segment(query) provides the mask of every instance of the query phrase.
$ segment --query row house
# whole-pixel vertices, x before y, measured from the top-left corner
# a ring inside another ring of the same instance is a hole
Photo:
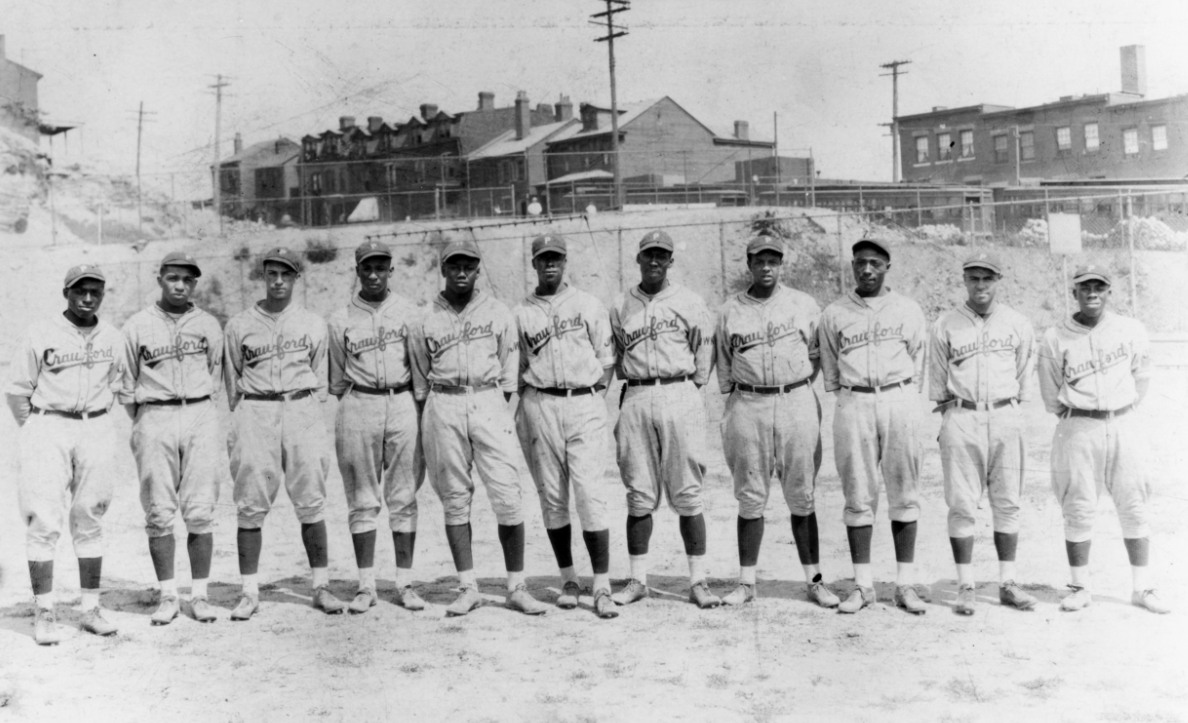
[[[257,220],[277,224],[287,215],[292,219],[299,213],[298,197],[300,192],[297,164],[302,147],[293,140],[283,137],[261,142],[244,147],[242,137],[238,132],[234,138],[233,154],[220,161],[217,180],[220,192],[220,212],[233,218]]]

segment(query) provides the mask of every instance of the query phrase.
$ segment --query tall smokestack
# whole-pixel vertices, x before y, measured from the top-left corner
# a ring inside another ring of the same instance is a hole
[[[530,107],[528,97],[526,91],[519,91],[515,100],[515,127],[517,140],[522,139],[527,135],[531,126]]]
[[[241,133],[237,132],[234,136],[233,145],[233,152],[237,154],[241,153],[243,149],[243,141]]]
[[[1146,95],[1147,89],[1145,59],[1145,45],[1131,45],[1120,48],[1122,92],[1142,97]]]

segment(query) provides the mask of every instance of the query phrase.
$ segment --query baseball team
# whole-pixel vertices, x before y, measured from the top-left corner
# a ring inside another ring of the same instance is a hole
[[[1171,610],[1148,578],[1149,534],[1145,444],[1135,414],[1150,385],[1149,343],[1141,322],[1109,311],[1109,270],[1089,265],[1074,272],[1071,293],[1079,310],[1036,340],[1030,321],[995,298],[1005,268],[992,253],[976,253],[961,264],[968,300],[928,325],[920,305],[887,286],[892,249],[869,237],[853,244],[853,290],[821,310],[812,297],[779,282],[786,249],[776,236],[757,234],[746,247],[750,286],[727,300],[715,318],[699,295],[669,279],[675,247],[667,232],[647,232],[638,246],[639,284],[619,294],[610,308],[566,281],[567,241],[555,233],[538,236],[530,247],[537,287],[513,310],[476,286],[483,257],[473,241],[451,241],[439,255],[444,289],[423,310],[390,289],[392,250],[371,239],[354,251],[360,291],[327,322],[292,301],[303,263],[290,249],[274,248],[262,257],[264,298],[221,325],[190,300],[203,272],[191,254],[172,252],[160,262],[160,298],[117,329],[98,317],[107,279],[96,265],[76,265],[65,274],[63,314],[31,327],[13,359],[5,393],[20,430],[20,502],[35,609],[34,640],[45,646],[61,641],[53,594],[55,548],[66,518],[78,560],[83,630],[103,637],[117,631],[99,607],[104,513],[112,500],[117,439],[108,412],[117,401],[129,413],[149,550],[161,593],[151,624],[170,624],[183,608],[174,575],[176,515],[183,516],[192,580],[188,612],[200,623],[218,618],[207,596],[218,491],[229,469],[237,515],[236,541],[242,589],[229,618],[248,621],[259,610],[262,526],[283,483],[296,515],[311,571],[314,607],[330,614],[366,612],[377,603],[375,563],[377,520],[385,505],[396,554],[394,602],[411,611],[427,607],[412,583],[420,487],[426,476],[441,502],[460,591],[445,614],[463,616],[481,605],[472,553],[471,506],[478,474],[493,508],[507,575],[507,607],[531,616],[548,611],[524,584],[525,524],[518,468],[527,462],[562,582],[557,607],[575,609],[584,592],[573,561],[570,495],[593,570],[592,610],[601,619],[648,595],[648,555],[656,512],[664,499],[675,512],[689,567],[689,598],[702,609],[755,600],[756,573],[773,477],[782,489],[810,602],[851,615],[876,602],[870,552],[881,487],[885,489],[896,561],[895,605],[923,615],[929,595],[915,575],[924,385],[943,418],[939,438],[950,541],[959,583],[953,611],[969,616],[977,610],[972,561],[976,512],[984,495],[991,505],[1001,604],[1028,611],[1038,602],[1015,581],[1027,439],[1021,404],[1035,396],[1034,376],[1046,410],[1058,416],[1051,452],[1051,482],[1062,511],[1071,585],[1060,609],[1075,612],[1091,604],[1088,560],[1098,500],[1107,491],[1116,505],[1133,577],[1133,604],[1160,614]],[[714,368],[726,403],[720,432],[737,502],[738,584],[720,599],[705,581],[707,534],[702,502],[707,422],[702,393]],[[823,578],[814,498],[822,457],[822,405],[813,384],[819,373],[837,401],[832,430],[855,586],[842,600]],[[320,406],[330,393],[339,400],[334,435],[358,577],[357,593],[345,604],[329,588],[325,503],[331,456]],[[607,391],[616,375],[623,383],[614,435],[627,509],[628,582],[611,595],[609,523],[605,496]],[[224,435],[215,401],[225,392],[232,432]]]

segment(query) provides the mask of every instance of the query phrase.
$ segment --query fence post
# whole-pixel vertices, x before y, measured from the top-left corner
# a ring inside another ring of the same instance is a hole
[[[726,264],[725,251],[725,240],[724,221],[719,221],[719,239],[720,261],[720,281],[721,295],[720,300],[724,301],[727,295],[727,285],[725,273]]]
[[[844,295],[845,291],[844,256],[842,226],[842,215],[839,209],[837,213],[837,233],[839,256],[839,293]]]
[[[1128,189],[1126,199],[1126,216],[1125,229],[1128,245],[1130,274],[1131,315],[1137,318],[1138,312],[1137,289],[1137,271],[1135,255],[1134,239],[1134,235],[1130,227],[1131,225],[1130,220],[1133,214],[1132,194]]]
[[[917,211],[917,228],[922,227],[922,205],[921,192],[919,188],[916,189]]]
[[[617,230],[617,246],[618,268],[618,288],[624,288],[624,274],[623,251],[623,235],[621,225]]]

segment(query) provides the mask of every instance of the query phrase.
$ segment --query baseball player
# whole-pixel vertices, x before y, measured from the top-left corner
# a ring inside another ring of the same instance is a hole
[[[1156,613],[1170,613],[1170,606],[1149,582],[1148,481],[1144,463],[1147,452],[1136,411],[1148,391],[1150,371],[1149,344],[1145,329],[1139,321],[1108,311],[1112,277],[1104,267],[1089,265],[1075,271],[1072,293],[1080,309],[1071,317],[1045,331],[1039,352],[1038,368],[1041,393],[1047,410],[1060,418],[1053,437],[1051,455],[1052,485],[1063,512],[1067,555],[1071,573],[1071,594],[1061,601],[1062,610],[1077,611],[1091,604],[1088,566],[1093,524],[1100,496],[1108,490],[1116,507],[1132,571],[1133,586],[1132,603]]]
[[[601,491],[606,435],[605,393],[613,371],[614,360],[608,311],[593,295],[571,286],[564,280],[568,242],[558,234],[545,234],[532,242],[533,265],[538,279],[537,289],[513,310],[518,324],[520,353],[519,378],[521,399],[516,414],[517,432],[540,498],[545,526],[564,583],[556,605],[567,610],[577,606],[580,588],[572,557],[569,499],[572,484],[584,541],[590,555],[594,574],[593,591],[595,614],[604,619],[618,616],[610,592],[609,567],[609,532],[606,521],[606,502]]]
[[[972,569],[975,515],[983,490],[987,491],[992,510],[995,546],[999,561],[999,598],[1002,604],[1029,611],[1037,601],[1015,583],[1021,495],[1025,464],[1025,421],[1019,405],[1030,398],[1034,336],[1030,321],[995,298],[1003,267],[996,256],[980,251],[966,260],[962,268],[968,298],[964,304],[939,316],[930,333],[930,396],[943,416],[939,440],[948,512],[948,530],[958,578],[958,591],[954,609],[957,614],[972,615],[976,608],[975,582]]]
[[[920,417],[916,383],[922,371],[926,334],[924,314],[918,304],[887,287],[884,282],[892,262],[887,244],[868,238],[853,244],[852,270],[857,288],[825,307],[820,324],[820,355],[826,391],[836,392],[836,410],[833,428],[836,464],[846,500],[844,516],[857,588],[839,605],[839,612],[853,613],[876,602],[870,563],[870,548],[882,476],[886,487],[897,565],[895,604],[916,615],[927,611],[915,582],[914,550],[919,511],[918,490],[920,447],[918,436]]]
[[[377,602],[374,563],[377,515],[386,502],[395,550],[397,602],[409,610],[422,610],[426,605],[411,585],[417,518],[416,495],[425,476],[420,437],[420,405],[413,400],[407,345],[408,328],[417,313],[412,303],[387,288],[392,269],[390,248],[380,242],[368,241],[356,248],[356,273],[360,282],[360,293],[330,318],[329,369],[329,391],[340,399],[336,424],[336,449],[349,509],[349,523],[359,576],[358,592],[348,608],[352,613],[363,613]]]
[[[474,486],[470,473],[472,462],[485,482],[495,516],[507,573],[508,607],[529,615],[543,615],[547,608],[530,594],[524,580],[525,539],[518,465],[520,456],[507,403],[517,386],[518,359],[514,317],[504,304],[474,286],[480,272],[481,254],[471,240],[448,243],[440,256],[445,288],[411,330],[409,346],[415,399],[424,402],[422,445],[430,483],[441,500],[445,514],[446,534],[461,585],[460,595],[446,610],[447,616],[463,616],[481,604],[472,558],[470,512]]]
[[[105,291],[105,275],[94,265],[84,264],[70,268],[65,277],[63,292],[67,307],[63,315],[30,327],[14,356],[6,389],[7,402],[20,429],[19,460],[21,475],[18,484],[21,512],[26,524],[26,551],[35,602],[34,639],[40,645],[55,645],[63,639],[54,613],[53,572],[55,548],[63,526],[68,524],[78,560],[83,614],[81,629],[100,636],[114,635],[118,628],[104,617],[99,606],[103,545],[102,519],[113,497],[115,434],[108,412],[117,397],[126,360],[123,338],[118,330],[97,316]]]
[[[262,526],[283,481],[301,526],[302,539],[312,571],[312,605],[328,614],[341,614],[345,606],[329,590],[327,535],[323,513],[329,458],[320,403],[326,400],[327,325],[320,317],[292,303],[292,293],[303,267],[298,257],[290,250],[278,247],[266,252],[262,264],[267,297],[231,318],[226,325],[224,374],[233,421],[230,467],[234,481],[234,497],[238,510],[237,544],[243,593],[231,615],[232,620],[249,620],[259,608],[258,568],[262,542]]]
[[[740,565],[739,586],[723,598],[724,604],[742,604],[756,599],[756,568],[764,531],[764,517],[772,475],[778,476],[791,514],[792,532],[805,576],[808,598],[826,608],[837,607],[839,599],[826,585],[819,571],[819,537],[814,505],[815,482],[822,456],[820,432],[821,407],[811,383],[819,368],[817,326],[821,310],[811,296],[779,284],[779,276],[785,250],[778,238],[759,234],[747,244],[747,265],[753,282],[747,290],[729,298],[720,312],[716,336],[719,387],[728,397],[721,427],[724,452],[734,479],[735,496],[739,504],[737,531]]]
[[[190,302],[202,271],[190,254],[173,251],[163,259],[158,276],[160,300],[130,317],[123,327],[128,361],[120,398],[133,420],[131,444],[139,475],[141,503],[145,513],[150,554],[160,587],[160,604],[151,617],[152,625],[167,625],[179,615],[179,599],[174,574],[175,541],[173,527],[179,507],[187,529],[187,544],[192,576],[190,607],[195,621],[214,622],[214,610],[206,598],[213,550],[213,514],[227,466],[225,442],[214,401],[222,379],[223,333],[216,318]]]
[[[632,577],[614,600],[625,605],[647,597],[647,556],[655,512],[664,497],[677,513],[690,571],[690,600],[702,608],[718,607],[720,599],[710,591],[705,578],[706,533],[701,493],[704,475],[705,413],[699,389],[707,383],[714,361],[711,321],[705,303],[694,292],[667,280],[673,261],[674,242],[664,231],[651,231],[642,238],[636,258],[642,282],[617,297],[610,313],[615,346],[617,372],[625,381],[621,411],[615,430],[619,468],[627,493],[628,518],[626,527]]]

